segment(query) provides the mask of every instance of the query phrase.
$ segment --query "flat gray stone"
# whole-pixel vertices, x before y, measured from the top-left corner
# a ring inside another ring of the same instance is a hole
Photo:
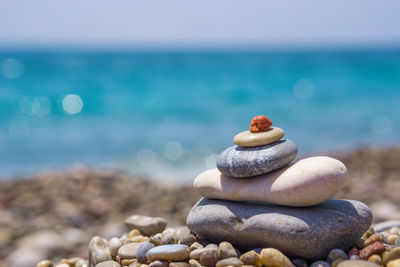
[[[289,164],[297,156],[297,147],[291,140],[280,140],[268,145],[253,147],[242,147],[235,145],[230,147],[222,152],[217,159],[217,168],[225,175],[233,177],[250,177],[267,173],[285,166]]]
[[[353,200],[340,200],[332,199],[311,207],[290,207],[274,205],[214,200],[203,198],[191,210],[187,218],[187,226],[200,237],[215,242],[227,241],[236,247],[248,250],[259,247],[274,248],[279,250],[290,258],[303,258],[311,261],[325,259],[330,250],[337,248],[346,251],[355,243],[370,226],[372,222],[372,213],[368,206],[361,202]]]

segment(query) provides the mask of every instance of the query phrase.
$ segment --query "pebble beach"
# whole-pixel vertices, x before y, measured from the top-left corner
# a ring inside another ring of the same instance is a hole
[[[354,266],[339,262],[350,259],[362,259],[361,266],[369,266],[366,261],[383,266],[398,266],[394,263],[388,264],[390,258],[397,259],[400,230],[396,220],[400,220],[399,197],[397,193],[400,188],[398,177],[400,170],[400,147],[394,146],[383,148],[361,148],[347,153],[330,155],[343,162],[349,170],[349,178],[341,191],[333,197],[365,202],[373,212],[373,228],[368,229],[349,251],[333,250],[329,252],[328,257],[312,261],[308,260],[290,258],[274,248],[259,248],[252,250],[240,249],[227,242],[211,242],[200,238],[186,227],[186,218],[193,205],[202,197],[190,184],[172,184],[161,178],[157,181],[150,181],[144,178],[134,177],[124,173],[99,171],[80,166],[61,172],[45,172],[21,179],[0,183],[0,200],[1,206],[0,227],[0,266],[34,266],[41,261],[41,266],[75,267],[96,266],[89,258],[88,250],[98,249],[109,250],[110,257],[106,256],[107,261],[100,260],[97,266],[137,266],[149,264],[153,266],[229,266],[253,265],[257,266]],[[151,221],[155,217],[162,222],[159,228],[149,232],[139,225],[128,225],[126,219],[133,215],[143,215]],[[144,246],[143,250],[154,246],[159,249],[164,256],[158,258],[157,254],[141,260],[129,254],[129,249],[138,250],[139,244]],[[122,247],[129,244],[126,259],[118,252],[111,253],[110,244],[121,244]],[[271,263],[270,257],[281,259],[275,265]],[[182,252],[184,256],[176,256],[173,251]],[[201,260],[199,252],[207,252]],[[224,251],[227,247],[230,252],[226,256]]]

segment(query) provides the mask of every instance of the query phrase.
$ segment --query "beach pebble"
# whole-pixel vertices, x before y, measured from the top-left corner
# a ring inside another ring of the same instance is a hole
[[[190,260],[189,261],[189,266],[192,267],[200,267],[202,266],[199,261],[195,260],[196,259],[192,259]]]
[[[191,210],[187,218],[187,226],[200,237],[215,242],[223,240],[229,242],[236,247],[242,249],[251,249],[255,247],[275,247],[290,258],[303,258],[307,260],[315,260],[324,259],[332,249],[337,248],[347,251],[369,227],[372,221],[372,214],[369,208],[363,203],[352,200],[340,200],[332,199],[318,205],[302,209],[275,205],[235,202],[219,200],[214,200],[203,198]]]
[[[398,227],[398,230],[400,230],[400,220],[389,220],[391,221],[386,221],[379,223],[373,226],[376,232],[381,232],[385,230],[387,230],[394,227]],[[397,231],[398,232],[393,232],[393,234],[397,234],[399,232]]]
[[[251,120],[249,128],[249,131],[253,133],[267,131],[272,124],[272,121],[267,117],[263,115],[257,115]]]
[[[388,262],[389,263],[385,266],[387,267],[400,267],[400,259],[396,259],[398,260],[395,260]]]
[[[186,235],[180,238],[178,242],[180,244],[184,244],[190,246],[194,243],[195,243],[197,239],[196,238],[194,235],[190,234],[189,234],[187,235]]]
[[[347,170],[344,164],[337,160],[329,157],[318,156],[304,159],[296,162],[286,167],[267,174],[249,179],[240,179],[229,177],[220,173],[218,169],[213,169],[203,172],[195,178],[193,185],[202,196],[212,199],[219,199],[239,201],[254,201],[289,206],[310,206],[318,204],[331,198],[344,186],[347,176]]]
[[[252,250],[245,253],[240,256],[240,259],[243,263],[245,265],[261,266],[261,264],[260,257],[258,253]]]
[[[340,263],[344,261],[344,259],[339,259],[335,260],[335,261],[331,263],[331,267],[337,267]]]
[[[338,267],[378,267],[381,266],[374,263],[362,260],[346,260],[340,263],[339,263]]]
[[[385,246],[380,242],[376,242],[372,244],[368,246],[367,246],[360,251],[360,255],[359,255],[361,259],[368,259],[371,255],[375,254],[379,254],[384,251],[385,251]]]
[[[260,259],[262,264],[267,267],[294,267],[294,266],[289,259],[278,250],[273,248],[266,248],[261,251],[260,255]]]
[[[150,237],[149,242],[153,243],[154,245],[158,246],[162,244],[162,234],[160,233],[158,233]]]
[[[352,255],[348,258],[351,260],[360,260],[360,257],[357,255]]]
[[[58,264],[53,267],[69,267],[71,266],[65,263],[60,263],[62,264]]]
[[[379,255],[373,254],[375,255],[371,255],[368,259],[368,262],[372,262],[377,264],[380,265],[382,264],[382,259]]]
[[[191,245],[190,246],[190,250],[191,252],[195,250],[196,249],[203,248],[203,245],[199,244],[201,243],[195,242]]]
[[[189,263],[185,262],[171,262],[169,265],[169,267],[190,267]]]
[[[142,233],[146,235],[150,236],[163,231],[168,223],[162,218],[160,217],[153,217],[138,215],[133,215],[126,219],[125,222],[126,227],[130,230],[135,229],[137,229]]]
[[[186,226],[181,226],[183,227],[179,227],[175,232],[175,238],[178,240],[182,239],[182,238],[191,234],[190,229]]]
[[[287,165],[297,156],[297,147],[291,140],[281,140],[272,144],[254,147],[242,147],[234,145],[223,151],[217,158],[217,167],[220,172],[228,176],[240,178],[243,177],[249,177],[268,173],[272,171]]]
[[[331,266],[328,262],[320,260],[320,261],[313,262],[310,266],[311,267],[331,267]]]
[[[136,256],[137,260],[141,263],[146,263],[146,253],[151,249],[155,247],[155,245],[153,243],[149,242],[144,242],[142,243],[141,243],[136,252]]]
[[[292,261],[293,265],[296,267],[308,267],[308,265],[307,261],[303,259],[298,258],[293,260]]]
[[[255,133],[251,133],[250,131],[245,131],[240,133],[235,136],[233,140],[234,144],[235,144],[241,147],[250,147],[261,146],[271,144],[278,141],[284,136],[284,131],[280,128],[276,127],[272,127],[267,130],[267,131]]]
[[[75,267],[89,267],[88,261],[86,260],[82,260],[84,259],[80,260],[76,263]]]
[[[243,262],[237,258],[235,257],[229,257],[231,258],[227,258],[220,260],[216,263],[216,267],[222,267],[231,266],[238,267],[243,265]]]
[[[38,267],[54,267],[54,265],[51,261],[47,260],[44,260],[40,262],[35,266]]]
[[[390,261],[397,259],[400,259],[400,247],[397,247],[393,249],[394,250],[389,251],[387,255],[383,256],[383,264],[385,265]]]
[[[399,239],[399,235],[395,234],[390,234],[392,235],[389,235],[387,239],[390,243],[395,244],[397,243],[395,242]]]
[[[219,255],[218,250],[214,250],[210,249],[212,250],[206,250],[201,253],[199,261],[201,265],[209,267],[214,267],[218,261],[219,259]]]
[[[175,244],[173,245],[162,245],[151,249],[147,252],[146,256],[149,261],[160,260],[178,261],[182,261],[188,258],[189,258],[190,252],[189,247],[186,245]]]
[[[224,242],[226,241],[219,243],[219,254],[221,259],[223,259],[233,257],[238,257],[238,255],[234,247],[228,242]]]
[[[114,261],[106,261],[102,262],[96,265],[95,267],[120,267],[122,266],[118,263]]]
[[[135,259],[139,246],[140,248],[141,243],[129,243],[120,247],[118,251],[118,255],[119,255],[121,259]]]
[[[334,249],[330,251],[327,257],[326,261],[330,263],[334,262],[335,260],[340,259],[347,260],[348,258],[348,256],[343,250],[339,249]]]
[[[167,267],[169,266],[169,262],[168,261],[156,260],[154,261],[149,264],[149,267]]]
[[[93,264],[95,265],[101,262],[105,261],[112,260],[111,254],[108,245],[108,241],[100,237],[96,236],[90,240],[89,245],[89,265]]]
[[[114,258],[118,253],[118,249],[122,246],[122,243],[120,239],[115,237],[108,241],[108,246],[111,254]]]
[[[202,248],[196,249],[190,252],[190,258],[193,259],[199,260],[202,253],[206,251],[217,251],[218,253],[218,248],[212,247],[208,247],[206,248]]]
[[[167,231],[168,232],[163,232],[161,238],[161,244],[164,245],[171,244],[175,244],[176,242],[174,235],[174,233]]]
[[[381,235],[377,233],[375,233],[370,236],[369,236],[365,242],[364,246],[368,246],[373,243],[379,241],[379,242],[383,242],[383,239]]]

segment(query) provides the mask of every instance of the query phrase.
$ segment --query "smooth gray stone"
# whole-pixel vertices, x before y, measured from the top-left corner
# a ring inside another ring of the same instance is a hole
[[[220,154],[217,159],[217,168],[225,175],[233,177],[250,177],[267,173],[285,166],[289,164],[297,155],[297,147],[291,140],[280,140],[268,145],[253,147],[249,147],[231,146]]]
[[[381,232],[385,230],[388,230],[393,227],[400,227],[400,220],[389,220],[391,221],[386,221],[379,223],[375,225],[374,226],[374,231],[377,232]]]
[[[372,213],[368,206],[361,202],[353,200],[340,200],[332,199],[311,207],[292,207],[264,204],[236,202],[221,200],[213,200],[202,198],[192,209],[187,218],[187,226],[200,237],[215,242],[227,241],[236,247],[248,250],[259,247],[271,247],[279,250],[290,258],[303,258],[310,261],[325,259],[330,250],[337,248],[346,251],[367,231],[372,222]]]

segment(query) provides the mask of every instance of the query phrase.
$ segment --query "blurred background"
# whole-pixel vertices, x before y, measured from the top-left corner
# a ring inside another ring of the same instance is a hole
[[[87,240],[93,233],[111,237],[121,232],[120,220],[131,213],[164,216],[177,225],[184,223],[187,211],[199,196],[191,190],[190,183],[198,173],[215,166],[216,155],[232,144],[233,135],[247,129],[252,116],[266,114],[299,148],[299,158],[317,154],[332,155],[344,161],[349,168],[351,180],[341,196],[362,200],[371,205],[375,213],[375,220],[400,219],[398,190],[400,186],[400,26],[400,3],[396,1],[254,1],[230,0],[193,2],[177,0],[169,1],[53,1],[47,0],[17,1],[5,0],[0,2],[0,182],[0,266],[24,266],[19,260],[27,255],[33,259],[86,253]],[[57,237],[63,245],[55,246]]]

